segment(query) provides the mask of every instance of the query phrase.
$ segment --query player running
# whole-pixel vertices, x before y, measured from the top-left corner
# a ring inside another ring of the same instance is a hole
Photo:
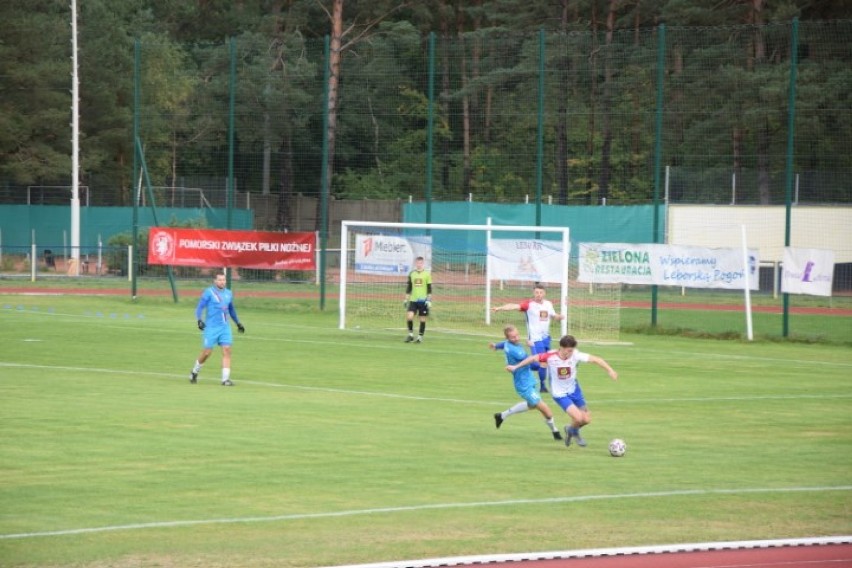
[[[203,348],[190,373],[190,383],[196,383],[199,372],[215,346],[220,345],[222,349],[222,375],[221,382],[222,386],[233,386],[230,376],[231,349],[233,338],[228,316],[235,322],[240,333],[245,333],[245,328],[239,321],[233,302],[233,294],[226,286],[226,274],[218,273],[215,277],[213,286],[206,288],[201,295],[196,310],[197,325],[199,330],[203,330]],[[202,315],[206,309],[206,321],[202,319]]]
[[[404,305],[406,309],[406,318],[408,333],[405,342],[422,343],[431,304],[432,284],[431,271],[425,270],[425,258],[419,255],[415,260],[415,268],[408,275]],[[413,333],[413,320],[416,312],[419,316],[419,332],[415,340]]]
[[[526,321],[528,345],[533,354],[544,354],[550,349],[551,338],[550,333],[550,323],[553,318],[559,321],[566,319],[564,315],[556,313],[552,303],[545,299],[545,287],[537,282],[533,291],[533,298],[519,303],[509,303],[492,308],[492,312],[519,310],[524,312]],[[541,392],[548,392],[546,384],[547,374],[544,367],[535,362],[531,365],[531,369],[538,371]]]
[[[617,380],[618,375],[605,360],[597,356],[586,353],[576,349],[577,341],[572,335],[565,335],[559,340],[559,349],[542,354],[534,354],[519,363],[519,366],[536,361],[545,366],[551,380],[551,390],[554,401],[570,416],[572,423],[564,427],[566,436],[565,441],[566,446],[570,446],[573,438],[578,446],[585,447],[587,444],[580,434],[579,429],[590,423],[591,419],[589,410],[577,377],[577,368],[579,363],[590,362],[595,364],[606,370],[612,380]]]
[[[555,425],[552,412],[536,390],[536,380],[527,365],[533,360],[527,357],[527,353],[520,341],[520,335],[516,327],[508,324],[504,329],[505,341],[497,343],[489,343],[489,348],[493,350],[503,350],[506,358],[506,370],[512,373],[516,392],[524,400],[506,410],[494,414],[495,425],[499,429],[504,420],[511,415],[524,412],[533,408],[537,408],[545,418],[546,422],[555,440],[562,440],[562,436]]]

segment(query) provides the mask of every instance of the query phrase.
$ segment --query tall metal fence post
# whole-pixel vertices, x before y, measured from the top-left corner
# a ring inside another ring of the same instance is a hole
[[[133,205],[132,226],[132,251],[138,250],[138,204],[140,192],[136,189],[141,186],[142,174],[138,165],[138,156],[135,143],[140,137],[139,127],[140,115],[140,110],[141,54],[140,40],[136,38],[134,44],[134,72],[133,133],[134,147],[132,164],[133,169],[131,178],[133,182],[130,192]],[[131,257],[129,264],[131,287],[131,299],[136,300],[137,294],[136,261]]]
[[[322,160],[322,167],[320,197],[321,202],[320,237],[319,243],[322,253],[320,257],[320,302],[319,306],[322,311],[325,307],[326,279],[327,233],[327,222],[328,194],[330,181],[328,177],[329,153],[329,109],[330,53],[330,37],[326,35],[324,41],[324,58],[323,119]],[[346,247],[347,243],[342,242],[340,247]]]
[[[135,141],[135,150],[138,154],[141,171],[145,181],[148,194],[153,221],[155,226],[159,226],[158,218],[155,199],[143,149],[141,141],[138,137]],[[167,275],[171,288],[174,302],[178,303],[178,296],[175,279],[171,265],[167,265]],[[138,253],[134,247],[131,256]]]
[[[794,18],[792,22],[789,91],[787,145],[785,175],[785,247],[789,247],[791,243],[791,214],[793,179],[794,137],[795,127],[795,108],[797,73],[798,45],[798,18]],[[782,336],[786,338],[789,334],[789,293],[783,293]]]
[[[661,23],[658,27],[657,87],[656,100],[655,133],[654,166],[653,226],[653,243],[660,243],[660,196],[662,153],[663,115],[663,107],[664,103],[663,90],[665,75],[665,25]],[[651,318],[651,327],[657,327],[658,300],[658,285],[652,285]]]
[[[541,204],[543,180],[543,158],[544,148],[543,144],[544,134],[544,106],[545,96],[544,92],[545,88],[544,82],[545,66],[545,33],[542,28],[539,32],[539,58],[538,81],[538,116],[537,141],[536,184],[536,215],[535,226],[541,226]]]
[[[431,223],[431,212],[433,181],[433,145],[434,123],[434,89],[435,67],[435,46],[436,36],[434,32],[429,33],[428,54],[428,87],[427,140],[425,194],[426,218],[427,223]]]
[[[226,229],[232,229],[232,223],[235,185],[234,176],[234,149],[235,127],[235,102],[236,80],[236,49],[235,38],[231,37],[229,43],[229,56],[230,62],[229,85],[229,104],[228,127],[228,175],[226,193]],[[227,270],[227,286],[232,288],[232,270]]]

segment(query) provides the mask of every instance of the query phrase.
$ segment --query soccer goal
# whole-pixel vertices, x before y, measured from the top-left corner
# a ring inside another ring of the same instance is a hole
[[[408,275],[417,257],[424,257],[427,270],[431,272],[434,289],[428,327],[430,333],[437,332],[489,336],[500,335],[505,324],[512,323],[520,327],[523,320],[518,312],[492,312],[490,308],[531,298],[534,285],[539,282],[546,286],[546,296],[554,305],[556,312],[568,315],[567,319],[553,325],[553,337],[569,332],[585,339],[617,339],[619,322],[612,324],[612,312],[617,317],[619,304],[605,288],[596,289],[570,280],[571,273],[569,229],[560,227],[436,224],[343,221],[341,227],[339,327],[399,331],[404,329],[405,309],[403,303]],[[597,329],[590,335],[591,325]]]

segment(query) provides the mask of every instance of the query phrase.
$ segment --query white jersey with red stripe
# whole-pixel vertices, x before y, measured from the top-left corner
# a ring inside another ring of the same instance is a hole
[[[548,300],[544,300],[540,302],[530,299],[520,303],[520,310],[524,312],[527,326],[528,338],[531,341],[540,341],[550,336],[550,324],[551,320],[556,314],[553,304]]]
[[[574,349],[571,356],[565,360],[561,358],[558,351],[551,351],[539,355],[538,359],[541,364],[547,366],[548,371],[551,381],[551,391],[553,398],[560,398],[574,393],[577,387],[577,368],[579,363],[589,361],[590,355],[581,351]]]

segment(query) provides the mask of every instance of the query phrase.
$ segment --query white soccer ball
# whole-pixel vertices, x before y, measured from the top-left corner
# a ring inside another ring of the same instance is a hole
[[[622,457],[626,452],[627,448],[626,443],[622,440],[617,438],[610,441],[609,446],[609,451],[612,457]]]

